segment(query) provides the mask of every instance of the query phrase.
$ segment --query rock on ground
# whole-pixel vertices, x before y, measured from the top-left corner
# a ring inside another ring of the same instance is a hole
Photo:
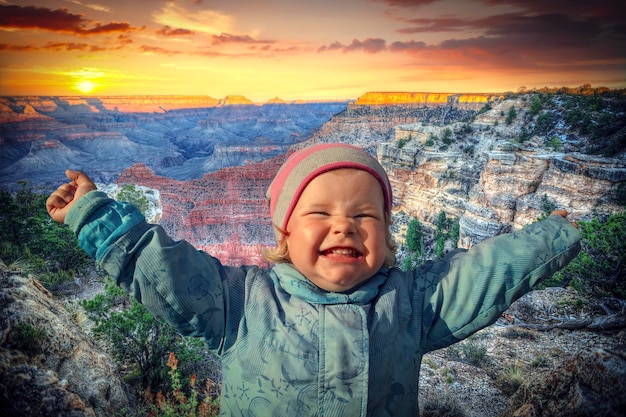
[[[59,416],[77,417],[82,416],[104,417],[114,415],[120,410],[133,408],[133,401],[111,358],[95,346],[87,334],[72,318],[72,314],[35,279],[1,270],[0,275],[0,414],[14,417]]]

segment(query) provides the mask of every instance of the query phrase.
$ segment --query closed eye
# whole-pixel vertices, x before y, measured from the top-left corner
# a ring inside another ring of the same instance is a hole
[[[328,216],[330,215],[326,212],[322,211],[314,211],[307,213],[310,215],[317,215],[324,216]]]
[[[377,219],[378,217],[377,215],[370,213],[362,213],[355,216],[353,217],[358,218],[373,218]]]

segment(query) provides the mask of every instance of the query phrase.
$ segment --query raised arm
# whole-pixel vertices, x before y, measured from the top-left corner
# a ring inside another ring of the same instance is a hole
[[[219,261],[185,241],[176,241],[169,237],[159,225],[148,224],[141,213],[130,203],[115,201],[102,192],[96,190],[94,184],[86,175],[69,170],[67,174],[72,181],[59,187],[47,200],[49,214],[57,221],[64,221],[76,235],[80,246],[106,270],[116,283],[132,295],[154,314],[164,318],[183,334],[205,338],[210,347],[219,353],[233,342],[243,308],[240,295],[231,298],[231,294],[242,294],[247,269],[223,267]]]
[[[536,285],[568,264],[580,251],[580,235],[575,226],[566,220],[567,212],[552,213],[548,219],[527,226],[521,230],[485,240],[467,251],[461,250],[449,254],[443,262],[431,264],[419,272],[417,278],[424,286],[424,315],[429,319],[425,321],[426,345],[425,350],[432,350],[450,345],[493,323],[514,301],[529,291]]]

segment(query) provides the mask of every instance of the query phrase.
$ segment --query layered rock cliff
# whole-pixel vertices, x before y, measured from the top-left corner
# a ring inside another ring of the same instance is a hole
[[[494,94],[366,93],[354,103],[282,104],[230,106],[169,111],[163,114],[95,112],[78,104],[82,97],[70,102],[56,98],[3,99],[4,110],[20,115],[19,121],[2,123],[2,187],[24,177],[40,185],[54,186],[64,181],[63,170],[67,167],[85,170],[97,182],[133,183],[160,190],[163,207],[162,223],[175,238],[185,238],[198,247],[208,249],[227,262],[242,263],[262,262],[258,249],[275,243],[263,197],[265,190],[287,153],[312,142],[343,142],[360,146],[377,156],[389,174],[394,193],[394,233],[401,244],[408,219],[415,216],[431,228],[441,212],[460,220],[461,245],[467,247],[488,237],[529,224],[551,207],[567,209],[575,220],[620,211],[622,202],[613,198],[623,192],[626,165],[623,147],[610,157],[589,156],[590,136],[572,128],[566,100],[559,98],[542,111],[535,111],[533,95],[502,97]],[[84,109],[70,118],[67,112],[60,116],[59,107]],[[614,120],[608,112],[597,120]]]
[[[374,106],[350,104],[345,110],[334,116],[327,122],[309,139],[289,147],[263,150],[263,154],[272,157],[262,162],[251,161],[247,164],[206,174],[200,179],[180,182],[156,175],[144,165],[135,165],[122,173],[117,181],[121,184],[132,183],[160,190],[163,207],[163,217],[160,224],[177,239],[186,239],[199,248],[205,249],[226,264],[265,264],[260,249],[275,245],[274,237],[265,200],[265,192],[275,174],[287,155],[295,149],[313,142],[343,142],[360,146],[375,154],[378,145],[394,139],[395,127],[401,124],[425,121],[440,123],[446,120],[469,120],[474,111],[459,109],[453,106],[444,107],[402,106]],[[237,115],[244,108],[238,108]]]
[[[561,142],[558,151],[546,145],[546,137],[536,136],[522,143],[515,140],[528,121],[529,105],[522,100],[500,100],[492,104],[492,108],[474,117],[471,122],[454,123],[441,126],[431,124],[417,123],[395,127],[395,141],[381,144],[378,148],[378,157],[389,173],[394,193],[394,212],[400,213],[397,237],[401,242],[407,217],[415,217],[432,228],[442,210],[449,217],[460,219],[461,247],[468,247],[485,239],[529,224],[551,209],[566,209],[573,219],[589,219],[593,216],[604,216],[621,210],[624,203],[615,198],[626,184],[626,158],[624,152],[612,157],[591,156],[580,152],[586,145],[584,138],[580,137]],[[510,124],[505,123],[505,116],[511,107],[517,107],[518,118]]]
[[[187,240],[200,249],[207,251],[225,264],[236,265],[248,264],[267,265],[262,256],[262,249],[273,244],[273,235],[264,193],[274,174],[280,165],[282,158],[276,158],[262,164],[262,169],[256,164],[241,167],[224,169],[206,175],[200,179],[181,182],[157,176],[146,165],[136,165],[124,171],[117,180],[118,184],[136,184],[159,190],[162,206],[162,216],[159,223],[174,238]]]
[[[394,234],[399,243],[403,242],[406,225],[411,217],[416,217],[431,230],[442,210],[450,218],[460,219],[460,246],[468,247],[489,237],[521,227],[536,220],[550,207],[568,209],[572,219],[588,219],[592,216],[601,216],[621,210],[621,203],[614,198],[626,182],[626,161],[623,153],[611,157],[591,156],[580,152],[587,146],[584,138],[573,135],[562,141],[558,150],[546,145],[546,138],[537,135],[522,143],[515,140],[524,126],[528,124],[529,101],[515,97],[490,101],[490,108],[479,113],[450,106],[421,107],[393,105],[389,106],[352,104],[324,124],[311,139],[292,146],[291,151],[312,142],[343,142],[361,146],[377,156],[388,172],[394,193]],[[202,179],[181,183],[144,173],[138,174],[134,167],[123,174],[120,181],[137,183],[162,190],[166,183],[168,191],[162,194],[165,209],[162,224],[177,237],[184,238],[229,262],[240,263],[263,262],[258,249],[275,244],[264,199],[264,192],[286,155],[277,151],[274,158],[205,175]],[[506,123],[506,115],[513,106],[519,115],[510,123]],[[561,132],[550,132],[565,137]],[[231,218],[236,220],[229,226]]]

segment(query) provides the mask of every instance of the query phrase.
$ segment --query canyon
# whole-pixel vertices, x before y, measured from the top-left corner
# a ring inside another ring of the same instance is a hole
[[[573,125],[566,99],[557,97],[545,102],[540,112],[533,108],[537,94],[480,94],[369,92],[354,100],[330,102],[285,102],[277,98],[265,103],[254,103],[242,96],[211,97],[0,97],[0,190],[16,191],[24,180],[46,193],[65,181],[64,168],[82,169],[112,196],[123,185],[141,186],[151,200],[150,221],[161,224],[174,239],[185,239],[229,265],[252,264],[267,266],[260,250],[275,243],[264,194],[275,173],[289,154],[310,143],[341,142],[361,147],[377,157],[388,172],[394,195],[392,232],[399,245],[398,263],[405,254],[404,236],[408,222],[415,217],[431,232],[442,212],[459,223],[459,246],[466,248],[492,236],[520,228],[555,208],[567,209],[571,221],[601,218],[623,211],[626,204],[626,145],[623,122],[625,97],[606,98],[622,104],[596,111],[623,123],[610,133],[610,152],[591,152],[605,137],[598,138]],[[570,309],[576,296],[572,289],[558,288],[531,292],[516,303],[499,321],[462,344],[426,355],[420,381],[420,400],[458,398],[466,416],[592,415],[590,410],[610,416],[626,404],[624,386],[610,381],[622,381],[626,372],[624,328],[576,331],[532,332],[520,339],[505,337],[512,325],[556,323],[600,314],[606,305],[582,312]],[[133,404],[111,361],[71,321],[70,314],[33,278],[0,268],[2,312],[2,375],[2,388],[14,392],[26,407],[31,390],[37,392],[43,404],[54,410],[74,410],[72,415],[109,415],[110,411]],[[49,337],[34,360],[14,346],[10,323],[23,321],[49,324]],[[529,368],[538,357],[548,364],[529,371],[533,376],[510,398],[495,385],[494,372],[503,372],[518,362]],[[458,359],[464,343],[484,344],[496,363],[490,372]],[[558,401],[549,396],[559,391]],[[98,363],[98,369],[85,363]]]
[[[287,154],[309,143],[342,142],[362,147],[378,158],[389,174],[394,194],[393,216],[395,238],[401,245],[408,220],[415,217],[431,230],[441,212],[460,222],[460,246],[468,247],[496,234],[518,229],[540,217],[547,207],[566,209],[574,221],[621,211],[622,203],[618,198],[626,182],[626,156],[623,148],[609,156],[586,153],[590,139],[573,131],[564,121],[566,104],[558,101],[540,114],[531,115],[532,99],[521,95],[384,92],[368,92],[354,101],[286,103],[277,98],[258,105],[239,95],[218,99],[207,97],[8,97],[0,98],[1,189],[15,190],[20,179],[48,191],[65,181],[65,168],[84,170],[98,184],[138,185],[158,190],[162,209],[158,221],[174,238],[187,240],[227,263],[265,265],[260,250],[275,243],[265,201],[265,190]],[[555,120],[550,129],[539,131],[536,127],[545,114]],[[535,132],[524,140],[518,140],[522,131]],[[509,121],[507,115],[513,109],[517,115]]]
[[[25,179],[44,189],[51,189],[65,180],[63,172],[67,168],[84,170],[96,181],[103,183],[114,182],[123,170],[137,163],[147,164],[156,174],[179,180],[199,178],[206,173],[229,166],[240,166],[283,154],[292,145],[308,138],[333,115],[345,108],[346,102],[324,102],[282,103],[275,100],[270,103],[257,105],[242,97],[229,96],[221,100],[199,97],[145,97],[71,98],[65,97],[0,97],[0,189],[15,189],[17,181]]]

